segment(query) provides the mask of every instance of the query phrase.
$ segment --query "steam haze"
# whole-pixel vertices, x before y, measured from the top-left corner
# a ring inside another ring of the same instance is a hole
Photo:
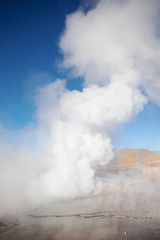
[[[67,16],[65,26],[59,42],[59,48],[63,55],[63,59],[59,67],[70,70],[73,77],[79,81],[79,77],[83,78],[84,82],[82,91],[75,90],[71,91],[66,88],[66,81],[59,79],[41,87],[35,97],[37,109],[35,113],[37,124],[30,124],[23,129],[13,133],[1,128],[0,157],[0,197],[1,201],[0,208],[0,214],[22,207],[45,203],[56,199],[88,195],[101,191],[105,185],[109,186],[109,180],[96,175],[95,170],[97,166],[105,167],[114,156],[111,134],[117,127],[129,122],[140,112],[149,101],[160,106],[160,83],[159,79],[160,59],[160,33],[158,27],[158,14],[160,10],[160,2],[156,0],[126,0],[118,1],[100,0],[94,8],[85,13],[81,9]],[[111,184],[115,181],[111,179]]]

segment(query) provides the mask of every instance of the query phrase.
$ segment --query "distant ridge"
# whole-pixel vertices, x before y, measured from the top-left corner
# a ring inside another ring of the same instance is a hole
[[[128,169],[132,167],[137,167],[140,165],[146,167],[160,167],[160,151],[152,151],[145,149],[133,149],[123,148],[125,149],[118,150],[115,152],[115,156],[113,160],[108,164],[108,168],[124,169]]]

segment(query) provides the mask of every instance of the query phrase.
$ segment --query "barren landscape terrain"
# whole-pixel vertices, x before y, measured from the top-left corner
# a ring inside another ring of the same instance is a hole
[[[102,191],[96,194],[95,193],[88,196],[83,196],[63,200],[55,201],[47,205],[43,205],[9,215],[1,216],[0,221],[0,239],[7,240],[26,240],[30,239],[35,240],[63,240],[71,239],[80,240],[84,239],[101,240],[119,240],[125,239],[156,240],[160,239],[160,195],[159,168],[160,164],[159,157],[159,152],[154,152],[143,149],[124,149],[116,152],[115,157],[108,165],[105,169],[98,169],[99,175],[104,178],[106,182]]]

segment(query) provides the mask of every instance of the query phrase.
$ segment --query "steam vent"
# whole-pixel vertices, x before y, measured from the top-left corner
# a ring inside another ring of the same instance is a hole
[[[108,165],[105,169],[97,169],[97,175],[104,181],[104,187],[95,193],[85,196],[80,196],[76,198],[62,199],[43,205],[19,211],[1,216],[0,221],[0,239],[7,240],[26,240],[30,239],[34,240],[80,240],[84,239],[101,240],[121,240],[126,239],[133,240],[137,239],[144,240],[160,240],[160,190],[159,171],[160,161],[159,159],[160,153],[142,149],[123,149],[115,152],[115,157]]]

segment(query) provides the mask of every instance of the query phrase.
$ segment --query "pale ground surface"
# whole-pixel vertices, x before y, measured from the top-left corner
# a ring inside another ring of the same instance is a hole
[[[111,171],[103,171],[104,178],[112,173],[112,182],[113,186],[112,185],[109,189],[107,183],[106,186],[101,193],[93,196],[70,199],[66,201],[53,202],[50,204],[41,206],[37,208],[33,208],[24,212],[20,212],[13,216],[9,215],[0,218],[0,239],[7,240],[80,240],[121,240],[125,239],[132,240],[160,240],[160,187],[157,169],[155,178],[154,169],[150,172],[140,170],[140,178],[134,178],[138,171],[137,167],[131,171],[126,169],[120,170],[115,169]],[[135,156],[139,159],[138,155],[134,151]],[[133,166],[133,153],[131,162]],[[113,182],[114,178],[117,182]],[[158,166],[156,162],[156,168]]]

